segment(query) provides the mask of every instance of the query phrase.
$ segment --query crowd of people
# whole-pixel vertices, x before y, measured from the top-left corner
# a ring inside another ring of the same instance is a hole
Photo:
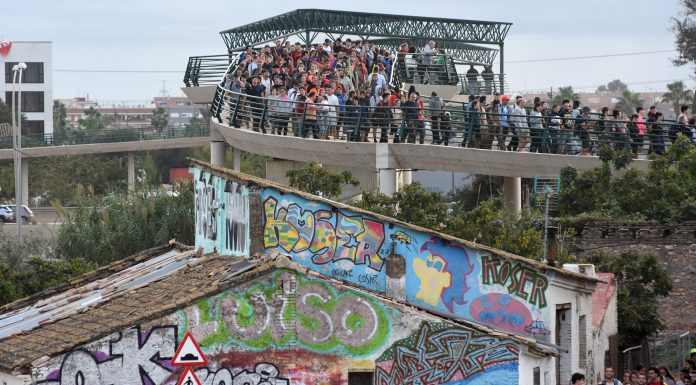
[[[516,96],[514,102],[507,96],[495,95],[491,103],[486,103],[487,97],[470,95],[467,109],[473,117],[470,121],[473,140],[472,147],[490,149],[494,140],[499,150],[523,151],[575,155],[594,154],[602,143],[608,143],[617,148],[630,149],[634,156],[645,150],[649,153],[664,153],[666,145],[676,140],[680,134],[692,140],[696,139],[696,133],[693,128],[696,121],[690,114],[690,106],[682,106],[681,111],[676,124],[664,122],[664,113],[658,111],[656,106],[651,106],[647,111],[642,107],[637,107],[634,113],[629,116],[616,109],[602,108],[599,113],[593,113],[589,106],[582,106],[579,100],[571,101],[566,99],[560,104],[551,104],[537,97],[528,105],[527,99],[521,96]]]
[[[648,152],[663,153],[666,145],[680,135],[693,136],[688,107],[684,106],[677,125],[664,124],[664,115],[653,105],[647,111],[641,107],[629,116],[606,107],[597,115],[578,101],[563,100],[562,104],[551,104],[536,97],[530,105],[524,97],[494,94],[489,103],[486,95],[470,95],[468,103],[460,104],[445,101],[434,92],[423,97],[413,85],[406,91],[391,83],[394,64],[402,61],[413,83],[437,72],[445,52],[430,41],[420,51],[404,42],[397,52],[362,41],[327,40],[306,48],[303,44],[278,41],[259,50],[249,47],[240,55],[237,70],[227,76],[224,86],[230,92],[226,97],[230,122],[234,126],[246,125],[256,131],[280,135],[293,135],[312,138],[357,141],[426,143],[448,145],[455,142],[462,147],[578,155],[593,154],[604,141],[618,148],[630,148],[635,155],[647,148]],[[487,66],[482,73],[483,84],[478,83],[479,73],[472,65],[466,76],[471,90],[487,90],[493,78],[493,72]]]
[[[605,367],[604,377],[598,384],[603,385],[696,385],[696,349],[691,349],[690,358],[685,361],[679,372],[675,375],[665,366],[657,366],[646,368],[642,365],[638,365],[632,370],[625,370],[620,379],[612,367]],[[582,373],[576,373],[571,376],[570,385],[584,385],[586,379]]]

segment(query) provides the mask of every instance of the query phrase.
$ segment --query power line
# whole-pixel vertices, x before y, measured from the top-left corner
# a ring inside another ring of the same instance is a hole
[[[560,61],[582,59],[590,59],[599,58],[614,57],[629,56],[644,55],[662,53],[668,53],[677,52],[674,50],[661,50],[659,51],[648,51],[640,52],[624,53],[612,54],[598,55],[586,56],[568,57],[556,58],[534,59],[527,60],[509,61],[504,62],[507,63],[524,63],[537,62]]]
[[[54,69],[53,72],[61,72],[84,73],[176,73],[180,74],[186,71],[181,70],[107,70],[85,69]]]

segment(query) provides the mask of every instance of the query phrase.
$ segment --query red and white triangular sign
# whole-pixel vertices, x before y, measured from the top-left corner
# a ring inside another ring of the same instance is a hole
[[[198,344],[195,340],[190,332],[187,332],[181,342],[174,357],[171,361],[171,366],[200,366],[207,365],[208,363],[207,359],[201,350]]]
[[[202,384],[196,375],[191,367],[187,367],[182,376],[177,383],[177,385],[202,385]]]

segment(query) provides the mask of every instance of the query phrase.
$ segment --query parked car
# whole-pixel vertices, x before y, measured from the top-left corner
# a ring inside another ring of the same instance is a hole
[[[17,211],[16,206],[17,205],[8,205],[9,209],[10,207],[14,213],[15,221],[20,216],[23,222],[34,222],[35,220],[34,212],[25,205],[22,205],[21,216],[20,215],[19,211]]]
[[[1,223],[10,222],[14,221],[14,214],[13,209],[6,205],[0,205],[0,221]]]

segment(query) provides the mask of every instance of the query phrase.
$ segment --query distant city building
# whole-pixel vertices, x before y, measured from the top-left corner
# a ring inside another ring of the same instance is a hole
[[[52,42],[44,41],[12,41],[9,49],[5,49],[0,57],[0,63],[4,76],[0,76],[0,97],[7,105],[12,106],[13,66],[20,62],[26,63],[27,67],[23,75],[22,83],[21,112],[26,119],[21,126],[24,134],[40,134],[53,132],[52,106],[53,102],[52,87]]]
[[[193,117],[202,118],[203,116],[199,106],[195,106],[187,97],[155,97],[154,100],[155,108],[162,107],[168,111],[169,117],[169,125],[175,127],[182,127],[188,124]]]
[[[438,192],[443,194],[447,194],[458,188],[471,185],[473,175],[465,173],[442,171],[415,171],[413,174],[413,181],[418,181],[427,192]]]
[[[90,108],[94,108],[111,122],[111,126],[120,127],[146,128],[151,127],[154,111],[159,107],[166,108],[169,120],[169,126],[182,127],[189,123],[191,118],[196,117],[201,118],[202,114],[199,107],[194,106],[186,97],[156,97],[148,104],[140,104],[112,103],[106,104],[91,100],[88,96],[61,100],[66,108],[69,129],[80,129],[79,120],[86,118],[86,111]]]

